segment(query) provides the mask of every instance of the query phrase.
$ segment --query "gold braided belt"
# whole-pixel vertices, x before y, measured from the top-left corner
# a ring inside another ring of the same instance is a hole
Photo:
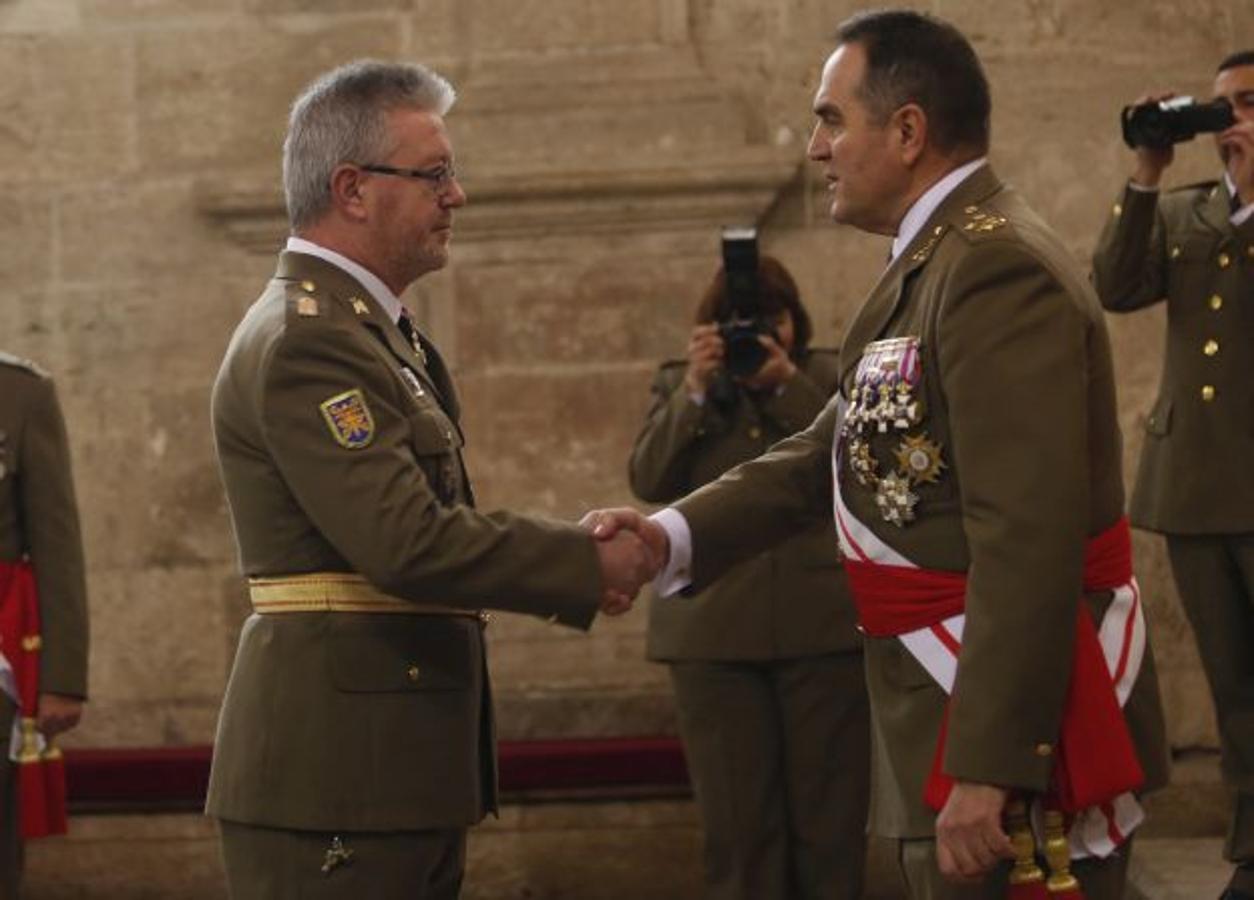
[[[404,600],[378,591],[362,576],[350,573],[316,572],[287,576],[249,578],[249,590],[253,608],[257,613],[272,614],[315,612],[329,612],[458,616],[474,618],[486,623],[487,612]]]

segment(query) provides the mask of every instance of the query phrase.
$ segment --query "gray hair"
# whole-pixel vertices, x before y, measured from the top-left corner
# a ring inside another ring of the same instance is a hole
[[[344,162],[375,163],[389,152],[387,114],[396,108],[410,108],[443,116],[457,98],[453,86],[440,75],[418,64],[358,60],[324,74],[311,83],[293,103],[283,153],[283,182],[290,226],[296,231],[314,224],[331,206],[330,178],[334,168]]]

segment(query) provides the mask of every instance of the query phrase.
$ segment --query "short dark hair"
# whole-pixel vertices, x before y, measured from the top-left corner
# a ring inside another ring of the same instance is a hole
[[[762,314],[767,317],[779,316],[785,311],[791,314],[794,331],[794,340],[790,356],[799,359],[805,354],[812,336],[811,320],[800,299],[799,290],[793,277],[779,260],[769,255],[760,255],[758,269],[760,293],[759,301]],[[705,324],[730,318],[730,312],[725,269],[720,266],[698,305],[695,317],[696,324]]]
[[[882,123],[906,103],[916,103],[927,117],[929,134],[937,148],[945,153],[965,149],[986,152],[989,148],[991,104],[989,86],[979,60],[967,39],[953,26],[932,16],[909,10],[873,10],[854,15],[839,25],[836,38],[840,44],[859,44],[866,54],[866,70],[858,92],[860,98]]]
[[[1234,53],[1225,58],[1219,65],[1217,69],[1217,74],[1229,69],[1249,65],[1254,65],[1254,50],[1242,50]]]

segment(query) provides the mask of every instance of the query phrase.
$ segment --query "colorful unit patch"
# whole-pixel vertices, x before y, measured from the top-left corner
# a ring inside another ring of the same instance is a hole
[[[360,389],[353,389],[332,397],[320,404],[320,409],[336,441],[346,449],[361,449],[367,447],[373,439],[375,425],[364,395]]]

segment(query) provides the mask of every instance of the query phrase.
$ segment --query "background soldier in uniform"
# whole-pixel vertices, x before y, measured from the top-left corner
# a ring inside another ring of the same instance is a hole
[[[52,380],[31,363],[0,352],[0,568],[28,561],[33,569],[41,624],[37,724],[47,739],[73,727],[79,720],[87,689],[88,630],[83,551],[65,427]],[[16,898],[20,872],[19,813],[16,794],[16,766],[10,762],[11,737],[16,711],[11,695],[0,689],[0,898]],[[17,647],[0,646],[0,661],[19,651]],[[0,590],[0,603],[17,600]]]
[[[1160,198],[1158,185],[1173,156],[1172,149],[1137,148],[1135,171],[1104,230],[1094,257],[1094,280],[1104,307],[1119,313],[1165,301],[1169,307],[1166,355],[1158,399],[1146,422],[1146,435],[1131,504],[1132,524],[1165,534],[1175,582],[1195,633],[1216,706],[1225,779],[1237,790],[1237,800],[1225,854],[1238,865],[1225,898],[1254,898],[1254,469],[1254,205],[1254,50],[1225,58],[1215,79],[1214,94],[1231,102],[1237,123],[1215,137],[1225,171],[1221,180],[1172,190]]]
[[[869,723],[860,638],[854,627],[855,614],[838,561],[834,529],[829,519],[776,549],[740,564],[694,598],[655,598],[649,609],[648,656],[669,664],[683,742],[704,827],[707,895],[712,900],[815,900],[861,897],[869,774]],[[720,270],[699,306],[687,360],[663,364],[653,384],[654,403],[630,457],[630,482],[637,496],[652,503],[674,501],[811,423],[837,388],[837,353],[808,347],[812,328],[792,277],[776,259],[763,256],[759,266],[761,312],[775,326],[775,338],[761,338],[770,351],[758,370],[738,383],[724,376],[724,342],[714,321],[727,318],[727,276]]]
[[[624,611],[652,561],[638,540],[605,546],[576,526],[504,513],[477,513],[462,462],[457,395],[436,347],[415,329],[397,297],[417,278],[446,264],[454,210],[465,204],[443,118],[455,95],[446,81],[421,66],[362,62],[333,71],[311,85],[293,107],[284,158],[285,189],[293,233],[274,278],[237,327],[212,394],[213,428],[243,569],[256,613],[245,623],[220,718],[207,809],[219,819],[230,890],[235,898],[452,898],[460,891],[467,826],[496,808],[495,748],[484,644],[485,606],[532,613],[586,629],[598,610]]]
[[[840,26],[838,47],[826,62],[814,107],[818,120],[808,151],[828,179],[834,220],[894,238],[892,262],[847,331],[841,352],[841,396],[806,430],[649,520],[621,511],[601,512],[598,535],[635,527],[667,559],[662,590],[707,584],[725,568],[836,509],[846,568],[863,625],[875,751],[871,827],[898,842],[902,872],[913,898],[988,898],[1004,896],[1012,850],[1003,816],[1015,795],[1068,794],[1053,778],[1065,759],[1071,776],[1094,777],[1086,762],[1120,760],[1092,782],[1116,809],[1111,821],[1089,803],[1069,836],[1096,854],[1073,865],[1089,900],[1123,897],[1127,846],[1113,847],[1108,826],[1132,827],[1139,810],[1128,790],[1162,785],[1168,768],[1157,685],[1132,582],[1110,352],[1099,305],[1059,241],[987,165],[989,94],[979,63],[966,39],[950,26],[915,12],[887,11],[859,15]],[[1136,662],[1114,684],[1093,629],[1113,617]],[[1068,692],[1080,665],[1091,675],[1073,695],[1105,703],[1086,742],[1066,739],[1080,705]],[[1061,875],[1068,864],[1065,839],[1051,866]],[[1098,572],[1085,559],[1091,547],[1112,571]],[[1022,870],[1037,877],[1028,839]]]

